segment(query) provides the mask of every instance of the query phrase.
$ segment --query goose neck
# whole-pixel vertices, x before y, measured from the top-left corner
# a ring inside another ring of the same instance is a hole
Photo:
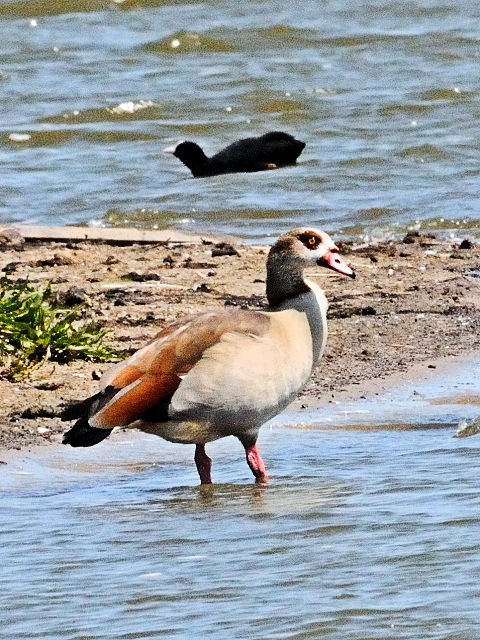
[[[309,292],[310,288],[305,281],[303,273],[303,265],[296,260],[283,255],[279,255],[271,251],[268,258],[267,263],[266,293],[268,301],[270,307],[274,308],[279,306],[283,306],[291,300],[301,295]]]

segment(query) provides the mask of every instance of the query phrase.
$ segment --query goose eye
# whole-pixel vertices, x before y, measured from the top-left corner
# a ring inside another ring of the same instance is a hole
[[[307,232],[308,233],[303,233],[298,236],[298,239],[309,249],[316,249],[321,242],[321,238],[317,236]]]

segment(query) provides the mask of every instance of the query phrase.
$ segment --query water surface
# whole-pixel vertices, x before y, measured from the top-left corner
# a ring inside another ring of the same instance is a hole
[[[16,458],[1,466],[0,512],[3,521],[0,536],[2,639],[50,638],[69,640],[235,638],[307,640],[315,638],[472,640],[478,636],[480,551],[479,437],[454,439],[455,425],[461,417],[479,414],[480,384],[470,385],[471,402],[465,402],[463,378],[450,375],[430,378],[430,395],[421,384],[402,385],[383,399],[363,403],[359,414],[346,404],[317,412],[315,423],[299,428],[303,415],[290,413],[262,430],[259,444],[273,477],[269,485],[254,485],[239,443],[229,438],[210,445],[215,486],[198,488],[191,447],[170,444],[152,436],[119,433],[94,448],[82,451],[53,446]],[[412,402],[407,424],[392,422],[388,407],[400,396]],[[437,393],[448,386],[449,395]],[[415,391],[424,398],[414,400]]]
[[[62,225],[77,223],[234,232],[248,239],[267,239],[296,224],[308,223],[354,237],[386,237],[414,226],[452,233],[457,237],[478,235],[479,115],[479,84],[480,4],[472,0],[456,3],[428,0],[401,2],[374,0],[286,3],[279,0],[260,1],[100,0],[0,0],[0,109],[0,161],[3,168],[0,189],[0,221]],[[163,153],[162,148],[184,138],[199,141],[208,154],[239,138],[277,129],[287,130],[308,143],[297,167],[249,175],[241,174],[194,180],[178,160]]]

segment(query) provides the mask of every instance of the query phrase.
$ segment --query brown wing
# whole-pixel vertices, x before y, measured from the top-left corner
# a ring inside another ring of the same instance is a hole
[[[168,402],[181,383],[182,379],[201,358],[205,351],[218,342],[224,333],[237,333],[261,336],[267,331],[270,321],[267,315],[260,312],[235,310],[206,313],[200,316],[188,318],[168,326],[155,337],[152,341],[129,358],[115,367],[102,378],[101,385],[105,393],[103,401],[96,402],[92,409],[89,420],[90,426],[102,429],[110,429],[117,426],[125,426],[139,419],[146,413],[158,406]]]

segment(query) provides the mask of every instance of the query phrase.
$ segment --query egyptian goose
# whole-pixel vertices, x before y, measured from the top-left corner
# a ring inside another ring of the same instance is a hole
[[[305,143],[284,132],[270,132],[257,138],[253,137],[239,140],[231,144],[210,158],[207,157],[199,145],[190,141],[182,141],[171,147],[167,147],[164,151],[174,155],[190,169],[194,177],[204,177],[227,173],[244,172],[255,172],[294,164],[305,147]]]
[[[230,435],[236,436],[245,448],[247,461],[257,481],[264,482],[268,479],[264,464],[256,446],[259,429],[268,420],[283,410],[305,385],[324,350],[327,334],[326,312],[328,304],[324,294],[317,284],[303,278],[304,268],[310,265],[320,265],[354,278],[355,273],[338,254],[338,249],[326,233],[310,228],[296,228],[280,237],[270,250],[267,262],[266,292],[269,305],[269,311],[218,310],[184,318],[166,327],[156,337],[126,360],[116,365],[102,377],[98,394],[65,411],[64,419],[78,418],[77,423],[64,435],[63,442],[75,447],[87,447],[102,441],[116,427],[134,427],[173,442],[195,444],[195,461],[202,485],[211,483],[211,461],[205,451],[205,443]]]

